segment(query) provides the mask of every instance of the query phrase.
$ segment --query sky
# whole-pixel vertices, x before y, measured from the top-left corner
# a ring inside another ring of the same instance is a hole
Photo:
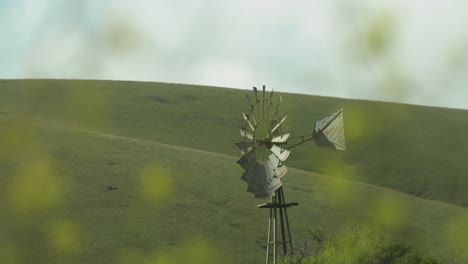
[[[468,109],[468,17],[466,13],[468,3],[464,0],[299,0],[295,1],[275,0],[203,0],[128,1],[120,0],[0,0],[0,79],[29,78],[90,79],[133,80],[208,85],[244,89],[264,85],[277,91],[360,99],[387,101],[445,107]]]

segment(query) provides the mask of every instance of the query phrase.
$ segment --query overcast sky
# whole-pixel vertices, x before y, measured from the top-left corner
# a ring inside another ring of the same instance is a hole
[[[355,0],[307,0],[303,1],[269,0],[196,1],[192,0],[138,1],[108,0],[0,0],[0,78],[67,78],[151,81],[209,85],[246,89],[264,84],[275,90],[300,93],[362,99],[379,100],[468,109],[468,3],[464,0]]]

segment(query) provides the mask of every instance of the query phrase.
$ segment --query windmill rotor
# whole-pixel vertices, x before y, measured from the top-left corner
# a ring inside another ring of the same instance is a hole
[[[343,115],[342,109],[317,121],[312,134],[290,138],[290,132],[283,132],[282,126],[287,118],[287,113],[281,114],[279,108],[282,101],[281,95],[276,102],[273,99],[273,90],[267,98],[264,85],[261,94],[256,87],[253,87],[255,99],[253,100],[247,95],[247,100],[251,110],[241,113],[244,121],[244,126],[240,128],[240,134],[242,137],[242,141],[236,144],[240,150],[242,155],[238,162],[242,167],[245,170],[241,178],[249,184],[247,191],[254,193],[256,198],[268,198],[274,196],[277,189],[282,186],[280,178],[284,176],[287,169],[283,163],[290,155],[291,149],[306,142],[313,140],[318,147],[325,147],[340,150],[346,150],[346,145],[344,136]]]
[[[249,112],[243,112],[242,116],[245,122],[243,127],[240,128],[240,134],[242,137],[242,141],[236,144],[241,151],[242,157],[237,161],[244,170],[241,178],[248,183],[247,191],[253,193],[256,198],[262,199],[271,197],[275,195],[275,191],[283,185],[280,178],[284,176],[287,170],[283,163],[288,158],[290,151],[284,148],[281,144],[286,141],[290,133],[282,133],[282,123],[288,118],[286,114],[280,115],[279,110],[279,106],[281,102],[281,97],[277,102],[273,102],[273,92],[268,96],[266,95],[265,86],[263,86],[262,92],[259,93],[256,87],[253,88],[255,98],[254,103],[247,94],[247,100],[250,106]]]

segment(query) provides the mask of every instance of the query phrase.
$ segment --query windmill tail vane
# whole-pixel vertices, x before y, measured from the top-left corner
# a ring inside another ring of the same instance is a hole
[[[294,144],[287,147],[288,150],[311,140],[314,140],[316,146],[321,147],[329,148],[339,150],[346,150],[346,146],[344,130],[343,113],[343,109],[342,109],[320,120],[315,123],[315,127],[312,134],[301,136],[292,137],[291,140],[300,140],[299,142]]]
[[[317,146],[322,147],[326,147],[333,148],[339,150],[346,150],[346,146],[344,132],[343,113],[343,109],[338,111],[316,122],[315,128],[313,134],[314,140]]]

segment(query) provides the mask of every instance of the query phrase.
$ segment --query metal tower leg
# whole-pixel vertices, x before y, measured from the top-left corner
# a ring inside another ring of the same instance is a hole
[[[274,230],[273,241],[273,263],[276,264],[277,254],[277,217],[277,208],[273,208],[274,212],[274,216],[273,220],[274,224],[273,226]],[[274,203],[277,203],[277,196],[274,196]]]
[[[283,257],[288,253],[288,249],[287,244],[291,245],[290,246],[290,250],[292,250],[293,243],[292,242],[290,229],[288,216],[287,211],[287,207],[296,206],[299,204],[297,203],[286,203],[284,197],[284,193],[281,187],[275,191],[275,195],[271,199],[271,203],[263,204],[257,206],[260,208],[269,208],[270,213],[268,227],[267,253],[266,258],[266,264],[270,264],[271,260],[275,264],[277,263],[277,250],[278,244],[283,244]],[[278,229],[277,225],[278,215],[278,209],[279,211],[279,218],[281,230],[281,241],[278,240]],[[286,240],[286,232],[288,233],[287,236],[289,240]],[[286,230],[285,227],[284,222],[286,222]]]
[[[284,209],[286,223],[288,235],[290,246],[290,250],[294,249],[293,248],[293,242],[292,240],[290,228],[288,215],[287,213],[287,209],[285,206]],[[281,190],[281,194],[283,203],[286,203],[284,198],[284,194]]]
[[[272,213],[273,213],[271,209],[270,208],[270,213],[268,227],[268,233],[267,246],[266,263],[267,264],[269,264],[270,248],[271,235],[272,225]]]
[[[280,217],[281,231],[282,237],[283,251],[283,255],[286,255],[287,251],[287,244],[285,235],[284,220],[283,213],[283,209],[285,209],[284,210],[286,214],[286,208],[285,208],[281,208],[281,207],[279,208],[280,212]],[[282,193],[282,188],[280,188],[277,193],[278,195],[279,204],[285,204],[284,199],[284,197],[282,197],[283,191]],[[286,218],[287,220],[287,215]]]

